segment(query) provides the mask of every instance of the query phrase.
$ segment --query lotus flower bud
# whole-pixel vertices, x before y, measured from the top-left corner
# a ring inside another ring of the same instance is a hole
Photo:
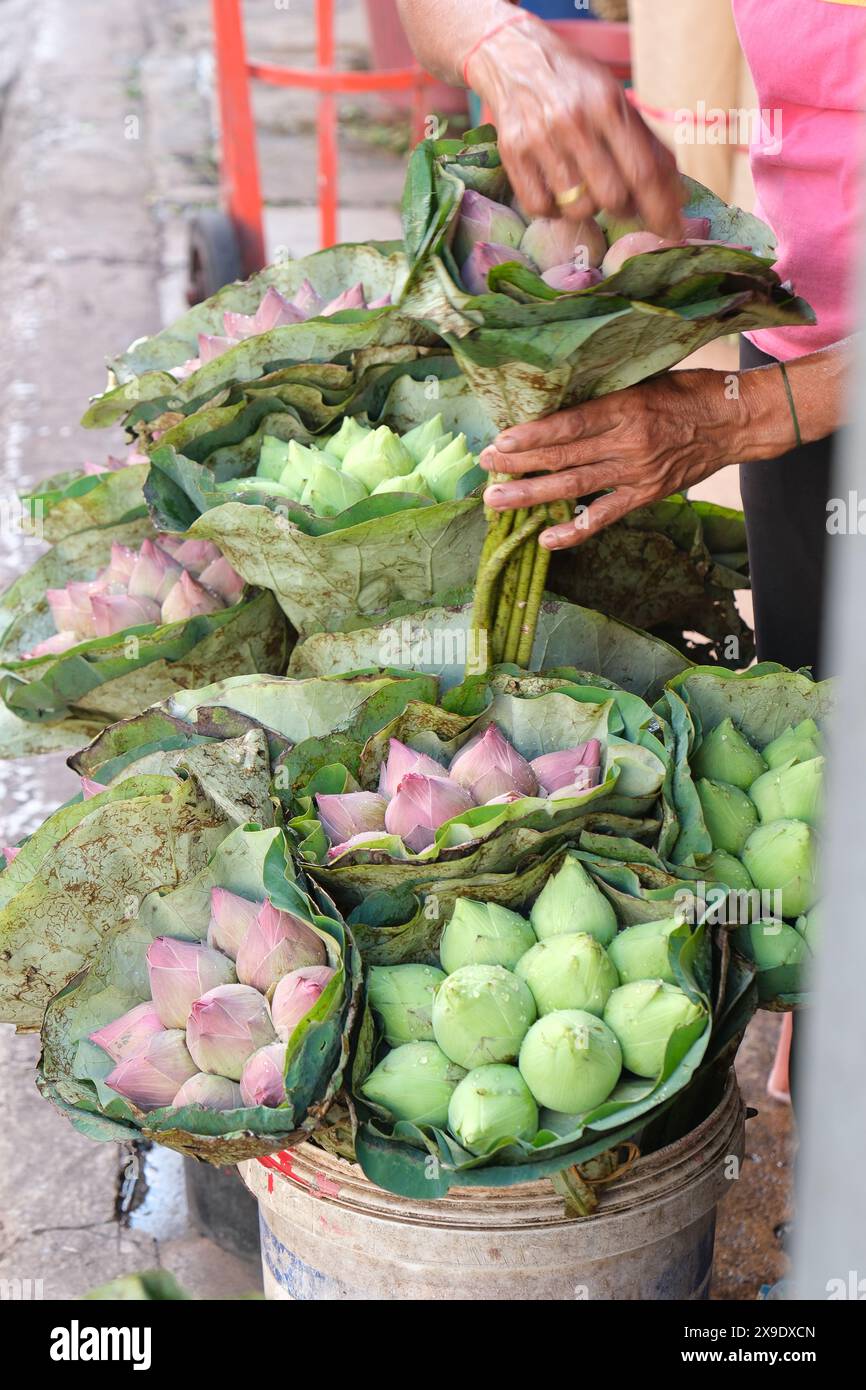
[[[243,1105],[239,1084],[227,1077],[198,1072],[183,1084],[171,1102],[174,1109],[192,1105],[199,1106],[207,1110],[222,1111],[237,1109]]]
[[[286,299],[274,286],[269,286],[254,316],[228,311],[223,315],[225,332],[230,338],[243,339],[269,331],[275,328],[301,322],[304,317],[297,307]]]
[[[442,502],[456,499],[459,481],[475,467],[475,459],[468,449],[465,435],[461,433],[448,444],[442,447],[432,446],[418,467],[418,471],[426,480],[436,500]]]
[[[319,311],[322,317],[330,316],[344,310],[355,309],[366,309],[367,305],[364,293],[363,285],[359,282],[333,299]]]
[[[64,631],[82,631],[82,635],[87,635],[82,629],[82,614],[80,606],[74,602],[71,594],[65,588],[57,589],[47,588],[46,597],[53,621],[58,633]],[[92,617],[89,624],[85,618],[84,627],[92,626]]]
[[[20,852],[20,847],[12,847],[4,846],[1,851],[7,867],[11,864]]]
[[[780,915],[786,918],[796,918],[808,911],[816,899],[817,841],[814,831],[800,820],[781,819],[758,826],[748,838],[742,852],[742,859],[756,887],[763,891],[781,893]]]
[[[178,563],[191,574],[196,577],[200,576],[204,569],[214,561],[220,558],[221,552],[213,542],[202,540],[165,535],[159,535],[158,542],[160,548],[168,551]]]
[[[265,994],[269,994],[283,975],[302,966],[328,964],[324,944],[308,924],[293,913],[280,911],[267,901],[262,904],[239,949],[237,959],[237,978],[244,984],[251,985]]]
[[[774,970],[780,967],[807,965],[810,959],[810,952],[803,936],[793,927],[781,920],[761,920],[737,928],[733,936],[738,949],[762,971]]]
[[[608,948],[609,955],[619,975],[620,983],[625,984],[639,980],[658,979],[672,984],[676,984],[676,976],[669,960],[669,937],[683,923],[677,917],[660,920],[642,922],[626,928],[618,933]]]
[[[536,267],[533,263],[522,251],[508,246],[485,242],[479,242],[473,248],[461,267],[460,273],[462,281],[468,293],[474,295],[482,295],[488,291],[488,274],[495,266],[508,263],[516,263],[534,271]]]
[[[245,898],[221,887],[213,887],[211,891],[211,913],[207,936],[207,944],[234,960],[246,935],[262,904]]]
[[[404,964],[393,966],[372,966],[369,973],[368,994],[370,1006],[380,1021],[385,1039],[391,1047],[415,1041],[433,1041],[432,1009],[435,993],[446,977],[443,971],[424,964]]]
[[[746,793],[731,785],[702,778],[695,784],[704,818],[714,849],[720,849],[738,856],[758,820],[756,809]]]
[[[367,308],[371,310],[378,309],[391,306],[393,302],[392,297],[388,292],[368,302]]]
[[[791,726],[764,748],[763,755],[767,768],[773,769],[791,761],[802,762],[810,761],[821,754],[821,738],[817,726],[813,720],[805,719],[795,726]]]
[[[174,586],[182,573],[182,567],[166,552],[150,540],[145,540],[133,566],[128,582],[128,594],[133,597],[141,597],[154,600],[161,604]]]
[[[236,980],[235,971],[231,961],[216,950],[199,942],[162,936],[155,938],[148,948],[146,957],[152,998],[160,1021],[166,1029],[185,1028],[192,1003],[217,985],[232,983]]]
[[[79,780],[83,800],[89,800],[107,790],[103,785],[88,777],[82,776]]]
[[[291,972],[283,977],[276,986],[271,1003],[271,1015],[278,1037],[286,1043],[298,1024],[312,1008],[336,973],[332,968],[325,966],[305,966]]]
[[[300,498],[301,504],[308,507],[318,516],[327,517],[335,516],[369,495],[367,489],[361,480],[336,469],[323,462],[319,462],[313,466],[309,479]]]
[[[362,791],[339,794],[316,794],[315,798],[321,823],[331,845],[338,845],[363,832],[384,831],[387,803],[384,797],[375,793]]]
[[[434,495],[425,477],[418,468],[406,475],[385,479],[375,486],[371,495],[397,493],[421,496],[434,500]]]
[[[486,1155],[506,1140],[532,1140],[538,1130],[538,1110],[534,1099],[517,1067],[501,1064],[473,1068],[457,1085],[449,1102],[448,1121],[450,1130],[465,1149],[476,1155]]]
[[[526,230],[525,222],[513,209],[495,201],[472,189],[466,188],[462,198],[459,217],[451,249],[458,264],[464,263],[478,242],[494,243],[505,247],[518,248]]]
[[[756,779],[750,788],[749,795],[756,807],[762,823],[782,819],[795,819],[803,821],[814,828],[819,823],[822,813],[825,758],[821,756],[803,762],[794,762],[780,765],[766,772]]]
[[[264,1106],[275,1108],[285,1103],[287,1099],[284,1077],[286,1058],[286,1044],[280,1041],[261,1048],[250,1057],[244,1067],[240,1082],[241,1099],[245,1106]]]
[[[524,799],[520,794],[514,791],[509,791],[493,798],[482,804],[487,805],[508,805],[520,800]]]
[[[600,265],[607,251],[607,244],[601,228],[592,218],[579,222],[564,218],[538,218],[531,222],[524,234],[519,248],[544,272],[569,262],[578,270],[587,270]]]
[[[213,561],[201,572],[200,581],[203,586],[215,594],[228,606],[233,606],[240,601],[246,582],[231,566],[224,556]]]
[[[590,1111],[607,1099],[619,1080],[622,1066],[622,1054],[616,1036],[604,1022],[592,1014],[579,1010],[564,1010],[548,1014],[538,1020],[528,1032],[521,1048],[518,1065],[521,1074],[538,1105],[560,1112],[578,1114]]]
[[[344,416],[339,429],[336,434],[324,441],[327,452],[341,462],[345,460],[346,455],[352,447],[363,442],[372,432],[370,428],[362,425],[353,416]]]
[[[536,944],[535,934],[528,921],[518,914],[495,903],[483,903],[460,897],[440,939],[440,959],[444,970],[450,974],[467,965],[497,965],[513,971],[519,960]]]
[[[436,992],[433,1004],[433,1029],[436,1042],[448,1058],[469,1069],[490,1063],[514,1061],[524,1037],[537,1016],[533,996],[524,981],[501,966],[466,965],[447,977]]]
[[[567,263],[553,267],[543,273],[542,278],[550,287],[561,292],[580,292],[601,282],[603,278],[600,271],[594,268],[584,269],[575,267],[572,262]]]
[[[668,1047],[675,1033],[679,1057],[683,1056],[704,1031],[707,1024],[707,1011],[703,1004],[691,999],[677,986],[657,980],[644,980],[622,985],[611,994],[604,1012],[604,1020],[619,1042],[625,1067],[636,1075],[655,1079],[661,1075]]]
[[[549,794],[559,789],[580,786],[585,777],[588,787],[596,785],[596,781],[589,781],[592,771],[600,769],[601,745],[599,739],[592,739],[573,748],[542,755],[532,760],[530,765],[543,792]]]
[[[160,605],[152,599],[141,597],[131,597],[125,594],[94,594],[91,599],[94,624],[97,636],[105,637],[129,628],[160,622]]]
[[[327,863],[332,863],[337,859],[357,849],[366,846],[381,846],[383,831],[370,831],[354,835],[348,840],[338,845],[331,846],[327,852]]]
[[[78,644],[80,640],[73,631],[62,631],[38,643],[29,651],[22,654],[22,660],[30,660],[48,656],[62,654]]]
[[[617,930],[616,916],[610,903],[588,875],[580,860],[569,854],[558,871],[547,882],[533,905],[530,920],[539,940],[545,940],[560,934],[588,933],[606,947],[613,939]]]
[[[102,1048],[116,1062],[122,1062],[143,1050],[153,1035],[164,1031],[153,1002],[148,1000],[132,1008],[111,1023],[88,1035],[90,1040]]]
[[[209,990],[193,1002],[189,1012],[187,1027],[187,1046],[199,1070],[239,1080],[245,1063],[254,1051],[274,1041],[276,1036],[265,998],[258,990],[242,984],[226,984]]]
[[[691,759],[692,776],[729,784],[747,792],[751,785],[766,769],[766,763],[757,751],[734,725],[730,718],[725,718],[703,738],[699,747]]]
[[[147,1040],[143,1048],[119,1063],[105,1078],[105,1084],[145,1112],[172,1105],[179,1088],[198,1071],[186,1046],[184,1030],[171,1028],[155,1033]]]
[[[381,426],[349,449],[343,461],[343,473],[359,480],[370,493],[385,478],[407,475],[413,471],[414,461],[398,437],[386,426]]]
[[[224,335],[198,334],[198,359],[197,366],[202,366],[214,360],[237,345],[238,340]]]
[[[452,760],[449,770],[450,778],[467,789],[478,803],[484,803],[493,797],[509,791],[516,791],[524,796],[535,796],[538,792],[538,782],[531,766],[506,739],[495,724],[490,724],[481,734],[477,735],[461,748]]]
[[[536,943],[518,962],[515,972],[528,986],[533,996],[539,1017],[557,1010],[581,1010],[600,1017],[610,994],[619,983],[617,971],[603,946],[595,938],[583,933],[572,933]]]
[[[683,217],[682,221],[683,225],[683,235],[686,239],[691,238],[701,240],[707,240],[710,230],[710,219],[706,217]]]
[[[162,622],[171,623],[220,610],[224,606],[221,600],[194,580],[188,572],[183,571],[162,604]]]
[[[411,1042],[396,1048],[389,1053],[368,1076],[361,1087],[362,1094],[370,1101],[388,1112],[395,1119],[420,1125],[424,1124],[442,1128],[447,1124],[449,1103],[457,1084],[466,1074],[463,1068],[451,1062],[434,1042]]]
[[[432,448],[441,447],[442,442],[446,435],[441,412],[430,419],[423,422],[402,436],[403,447],[408,451],[416,465],[420,464]],[[450,435],[447,440],[450,444]]]
[[[400,836],[409,849],[417,854],[434,842],[436,830],[446,822],[472,808],[475,803],[471,795],[459,785],[445,777],[426,776],[419,773],[408,773],[402,779],[386,810],[385,825],[387,832]]]
[[[137,559],[137,553],[135,549],[113,542],[111,546],[110,559],[107,574],[112,582],[127,583],[131,575]]]
[[[279,478],[281,485],[288,488],[291,496],[299,501],[314,469],[321,464],[324,456],[321,451],[301,444],[293,439],[288,446],[285,464]]]
[[[724,851],[718,850],[700,860],[701,870],[709,881],[724,884],[732,891],[748,891],[754,888],[750,875],[740,860]]]
[[[672,244],[649,232],[641,231],[625,235],[612,243],[601,264],[602,274],[606,279],[618,272],[629,259],[637,255],[664,248]]]
[[[324,302],[318,294],[309,280],[305,278],[290,302],[297,308],[303,320],[320,315]]]
[[[395,793],[400,783],[408,773],[416,773],[432,777],[447,777],[447,771],[431,757],[413,749],[393,736],[389,740],[387,760],[380,767],[379,794],[389,800]]]

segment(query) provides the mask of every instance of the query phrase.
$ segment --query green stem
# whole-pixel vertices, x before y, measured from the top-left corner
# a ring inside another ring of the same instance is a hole
[[[491,637],[491,664],[495,665],[503,660],[510,619],[516,605],[518,580],[523,553],[526,547],[525,542],[520,550],[511,556],[504,569],[495,605],[496,616]]]
[[[534,644],[540,608],[552,553],[536,543],[532,574],[516,658],[516,665],[528,670]]]
[[[534,564],[536,547],[534,542],[527,542],[523,547],[520,554],[520,568],[517,583],[517,590],[510,616],[508,631],[503,652],[502,661],[508,664],[516,664],[520,639]]]
[[[535,534],[543,523],[543,518],[534,512],[529,514],[521,526],[507,537],[487,559],[483,567],[479,566],[476,582],[476,589],[471,628],[472,648],[475,657],[467,662],[466,672],[467,676],[483,673],[490,665],[490,652],[486,650],[490,640],[493,602],[498,579],[504,567],[525,541]]]

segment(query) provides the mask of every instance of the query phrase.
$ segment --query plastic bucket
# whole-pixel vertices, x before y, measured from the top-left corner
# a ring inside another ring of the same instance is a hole
[[[722,1101],[711,1115],[685,1138],[637,1161],[623,1177],[604,1191],[597,1212],[590,1218],[568,1217],[550,1182],[540,1181],[509,1188],[454,1188],[445,1198],[426,1202],[397,1197],[372,1185],[356,1165],[307,1144],[282,1156],[284,1171],[274,1172],[255,1160],[240,1165],[241,1175],[259,1202],[265,1296],[272,1300],[699,1300],[708,1297],[712,1268],[716,1207],[731,1178],[731,1157],[741,1159],[744,1147],[744,1107],[732,1072]]]

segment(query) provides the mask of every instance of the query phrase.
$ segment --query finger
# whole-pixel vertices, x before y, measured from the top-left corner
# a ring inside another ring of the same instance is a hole
[[[623,178],[616,159],[605,138],[603,129],[583,131],[570,129],[559,127],[553,131],[553,139],[565,144],[568,140],[572,147],[575,163],[583,170],[583,176],[594,211],[603,208],[623,216],[627,215],[627,210],[633,203],[633,198]],[[564,215],[574,217],[585,216],[585,212],[579,211],[581,204],[577,203],[563,209]]]
[[[491,445],[482,453],[480,460],[481,466],[487,471],[522,477],[529,474],[549,474],[559,479],[566,470],[579,468],[586,472],[599,467],[606,469],[625,467],[627,463],[609,436],[605,436],[516,454],[501,454]],[[613,485],[607,476],[603,482],[603,486]]]
[[[545,138],[539,145],[538,156],[544,178],[554,197],[555,212],[551,215],[558,217],[564,216],[574,220],[583,220],[594,215],[600,206],[594,199],[584,171],[575,156],[575,129],[565,127],[560,121],[550,124]],[[572,195],[575,190],[582,190],[579,196],[566,203],[561,202],[562,195]]]
[[[497,510],[513,510],[558,500],[569,500],[589,495],[594,492],[624,484],[625,480],[619,477],[615,465],[607,464],[589,468],[576,468],[567,472],[551,474],[543,474],[517,482],[495,483],[484,490],[484,502]]]
[[[622,416],[621,403],[615,399],[618,393],[552,414],[540,420],[532,421],[509,427],[498,435],[491,446],[501,453],[519,453],[601,436],[620,423]]]
[[[571,548],[581,544],[644,503],[637,494],[626,489],[620,489],[606,494],[578,512],[573,520],[545,530],[540,534],[539,542],[545,549],[556,550]]]
[[[504,147],[500,138],[500,153],[512,187],[521,206],[530,217],[555,216],[557,211],[555,200],[541,167],[531,150],[522,145]]]
[[[626,187],[647,227],[661,236],[677,240],[681,235],[680,213],[683,202],[683,190],[674,157],[657,139],[623,96],[608,106],[605,127],[606,142],[617,164]]]

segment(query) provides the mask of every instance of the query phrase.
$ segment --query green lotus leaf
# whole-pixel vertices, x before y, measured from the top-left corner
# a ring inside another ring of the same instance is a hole
[[[39,518],[42,537],[53,544],[78,532],[97,528],[122,525],[146,514],[143,486],[148,470],[147,464],[131,464],[120,469],[94,475],[70,472],[49,479],[36,490],[21,497],[31,515]]]

